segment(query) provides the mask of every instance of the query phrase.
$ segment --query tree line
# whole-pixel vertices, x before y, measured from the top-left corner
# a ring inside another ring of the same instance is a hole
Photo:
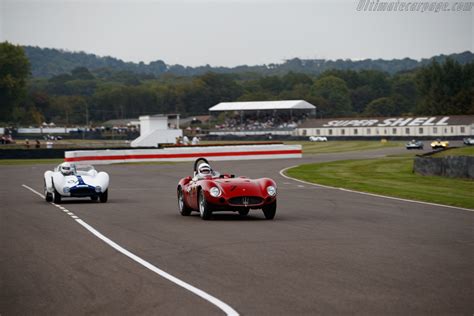
[[[178,76],[194,76],[203,75],[209,72],[225,74],[237,74],[244,75],[248,73],[255,73],[266,76],[273,75],[283,75],[291,71],[311,75],[318,75],[328,70],[377,70],[394,74],[401,71],[408,71],[435,61],[442,63],[448,58],[453,59],[462,64],[474,61],[474,54],[468,51],[457,54],[440,55],[418,61],[410,58],[386,60],[379,59],[351,60],[303,59],[295,58],[287,60],[282,63],[273,63],[266,65],[242,65],[234,67],[214,67],[207,65],[196,67],[190,67],[179,65],[170,65],[161,60],[153,61],[147,64],[143,63],[126,62],[109,56],[103,57],[83,52],[72,52],[55,49],[24,46],[26,54],[31,64],[31,72],[33,77],[42,77],[47,78],[69,72],[78,67],[85,67],[92,71],[109,68],[118,71],[127,71],[151,75],[157,77],[167,73]]]
[[[421,115],[443,115],[474,114],[474,62],[462,64],[449,58],[441,62],[434,60],[424,66],[408,71],[402,71],[392,74],[377,70],[350,70],[330,69],[316,75],[290,71],[282,75],[263,75],[251,72],[242,74],[226,74],[210,72],[195,76],[180,76],[167,73],[157,77],[152,74],[106,68],[91,70],[86,67],[76,67],[72,71],[47,78],[34,78],[29,75],[30,63],[22,47],[0,42],[0,121],[5,124],[39,124],[44,121],[70,125],[98,124],[111,119],[135,118],[141,115],[163,113],[179,113],[184,116],[208,113],[208,108],[220,102],[280,100],[303,99],[317,106],[317,117]]]

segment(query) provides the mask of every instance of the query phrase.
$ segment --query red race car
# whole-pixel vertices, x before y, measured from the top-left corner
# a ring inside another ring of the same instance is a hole
[[[276,202],[277,190],[276,183],[271,179],[267,178],[253,179],[226,174],[220,174],[211,168],[208,161],[204,158],[198,158],[194,164],[194,173],[193,177],[189,176],[180,180],[177,189],[178,205],[181,215],[186,216],[190,215],[192,211],[199,211],[202,219],[207,220],[211,218],[213,212],[224,211],[231,211],[238,212],[241,216],[245,216],[249,213],[250,209],[262,209],[266,219],[273,219],[276,213],[277,201]]]

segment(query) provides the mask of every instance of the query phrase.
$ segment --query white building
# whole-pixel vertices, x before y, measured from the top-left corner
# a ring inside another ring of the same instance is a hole
[[[360,118],[348,118],[314,119],[308,120],[296,128],[296,136],[315,136],[338,137],[415,137],[419,138],[426,137],[462,137],[474,135],[474,116],[444,116],[418,117],[414,116],[410,117]]]
[[[179,129],[179,122],[177,125],[174,129],[169,127],[168,116],[164,115],[155,115],[151,116],[139,116],[140,124],[140,136],[136,139],[131,142],[131,147],[156,147],[160,144],[172,144],[176,143],[176,137],[182,137],[183,134],[181,129]],[[179,121],[179,116],[177,121]]]

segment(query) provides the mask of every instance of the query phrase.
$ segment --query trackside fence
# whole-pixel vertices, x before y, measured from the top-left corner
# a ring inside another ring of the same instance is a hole
[[[269,144],[263,145],[220,146],[190,147],[183,147],[156,149],[132,149],[110,150],[89,150],[65,151],[65,161],[80,163],[99,164],[107,164],[133,162],[162,161],[192,161],[200,157],[204,157],[211,161],[224,160],[240,160],[269,159],[302,158],[302,145]]]

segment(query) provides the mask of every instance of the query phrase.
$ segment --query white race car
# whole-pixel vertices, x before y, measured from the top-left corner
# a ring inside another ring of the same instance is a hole
[[[309,139],[309,141],[314,142],[326,142],[328,141],[327,137],[323,136],[310,136]]]
[[[60,203],[62,198],[67,197],[90,197],[91,200],[95,201],[99,200],[103,203],[107,202],[108,198],[109,175],[105,172],[97,172],[92,165],[77,165],[64,162],[59,165],[52,171],[49,170],[44,173],[44,186],[45,198],[47,202]]]
[[[463,141],[464,144],[467,145],[474,145],[474,138],[472,137],[467,137],[469,138],[464,138]]]

